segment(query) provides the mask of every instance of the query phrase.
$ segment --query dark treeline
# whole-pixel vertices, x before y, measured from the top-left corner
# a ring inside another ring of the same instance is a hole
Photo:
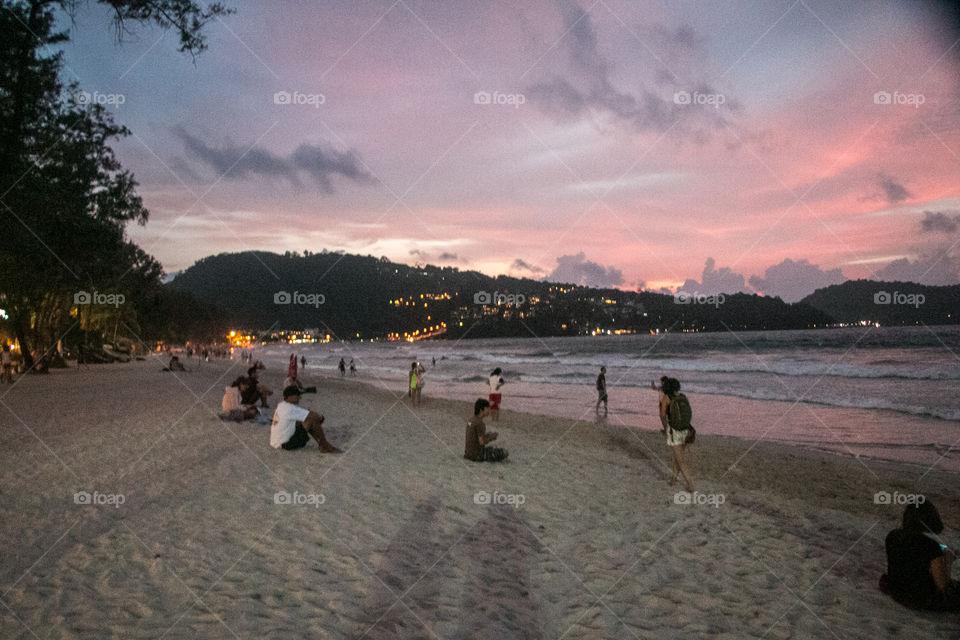
[[[69,346],[81,341],[97,347],[99,342],[121,336],[130,344],[156,339],[219,334],[217,313],[178,293],[161,286],[162,266],[124,236],[127,223],[145,224],[149,215],[137,193],[135,177],[118,162],[109,143],[129,134],[102,105],[76,99],[84,87],[61,80],[63,61],[57,47],[68,39],[67,33],[53,30],[58,18],[68,16],[77,4],[70,0],[3,1],[0,7],[0,230],[0,305],[7,317],[0,321],[0,332],[18,340],[27,367],[33,367],[35,356],[49,354],[60,341]],[[118,34],[134,24],[153,24],[180,34],[180,50],[193,56],[204,50],[203,28],[211,19],[229,12],[217,3],[205,7],[188,0],[98,0],[111,7]]]
[[[863,320],[872,320],[884,326],[895,326],[925,324],[932,325],[960,324],[960,285],[940,286],[930,286],[907,282],[882,282],[867,280],[855,280],[818,290],[804,298],[804,302],[832,316],[837,322],[854,323]]]

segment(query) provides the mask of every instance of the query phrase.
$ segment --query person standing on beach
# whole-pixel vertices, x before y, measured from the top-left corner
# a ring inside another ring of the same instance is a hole
[[[326,440],[322,425],[325,418],[321,415],[299,406],[300,392],[294,385],[283,389],[283,401],[279,403],[275,411],[271,425],[270,434],[270,445],[275,448],[281,448],[285,450],[291,450],[304,447],[311,436],[317,441],[320,451],[324,453],[341,453],[341,450],[335,447]]]
[[[490,414],[490,402],[481,398],[475,402],[473,418],[469,420],[466,426],[465,447],[464,459],[479,462],[497,462],[505,460],[509,455],[506,449],[488,446],[499,435],[495,432],[487,433],[483,418]]]
[[[502,376],[502,370],[498,367],[493,370],[490,375],[488,380],[490,389],[489,398],[489,406],[490,404],[489,414],[494,422],[498,422],[500,405],[502,398],[500,391],[505,382]]]
[[[417,362],[413,362],[409,374],[409,393],[414,407],[419,407],[420,405],[422,389],[422,372]]]
[[[604,404],[604,416],[606,416],[608,411],[608,398],[605,379],[606,368],[602,366],[596,381],[596,387],[598,394],[598,398],[595,410],[599,415],[599,409],[601,402]]]
[[[341,376],[342,378],[345,374],[346,369],[346,365],[345,361],[342,357],[339,362],[338,367]]]
[[[304,369],[305,371],[306,365],[306,360],[304,356],[302,354],[300,358],[301,369]]]
[[[288,377],[297,378],[298,376],[298,367],[297,360],[295,354],[291,353],[290,359],[289,359],[287,375]]]
[[[355,377],[357,372],[357,369],[353,358],[351,358],[351,360],[349,364],[350,373],[351,377]]]
[[[675,485],[678,474],[682,474],[685,484],[685,491],[694,492],[693,484],[685,461],[684,454],[687,443],[687,437],[691,427],[688,423],[682,428],[677,428],[679,422],[683,421],[678,418],[680,399],[681,396],[686,403],[686,397],[680,393],[681,386],[678,380],[669,377],[663,384],[664,399],[660,406],[660,413],[662,421],[666,418],[667,445],[671,447],[672,457],[672,475],[669,485]]]
[[[0,381],[8,383],[12,383],[14,381],[13,376],[13,363],[9,345],[4,344],[0,353],[0,375]]]

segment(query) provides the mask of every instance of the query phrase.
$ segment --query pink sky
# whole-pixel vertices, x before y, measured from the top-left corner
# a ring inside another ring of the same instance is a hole
[[[708,258],[744,277],[745,289],[796,298],[838,278],[911,276],[930,284],[956,283],[960,218],[959,33],[925,3],[716,3],[570,2],[449,4],[403,0],[394,4],[289,2],[279,6],[246,6],[209,29],[210,49],[194,63],[175,52],[174,37],[147,30],[118,45],[94,6],[78,20],[65,60],[85,91],[126,96],[115,116],[136,134],[117,145],[122,162],[135,172],[152,220],[129,234],[172,273],[211,253],[248,250],[334,250],[535,277],[553,276],[627,288],[676,288],[689,279],[709,290],[702,273]],[[749,281],[788,259],[813,263],[796,272],[802,283],[787,290],[768,280],[761,289]],[[274,104],[277,91],[322,94],[324,104]],[[508,95],[507,104],[474,104],[477,91]],[[876,104],[878,91],[922,104]],[[706,103],[678,105],[678,91]],[[516,268],[518,258],[535,270]]]

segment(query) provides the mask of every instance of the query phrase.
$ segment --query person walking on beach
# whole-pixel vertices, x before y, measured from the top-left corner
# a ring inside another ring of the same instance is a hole
[[[300,391],[295,385],[283,389],[283,401],[279,403],[275,411],[271,425],[270,434],[270,445],[275,448],[281,448],[285,450],[291,450],[304,447],[311,436],[317,441],[320,451],[324,453],[342,453],[340,449],[335,447],[327,441],[322,427],[325,417],[299,406],[300,398]]]
[[[681,385],[678,380],[669,377],[663,384],[664,397],[661,401],[660,408],[661,419],[666,418],[667,445],[671,447],[672,457],[672,475],[669,485],[675,485],[678,473],[682,475],[685,483],[685,491],[690,492],[694,490],[684,456],[688,436],[692,428],[690,424],[691,411],[685,395],[680,392]]]
[[[351,377],[355,377],[357,372],[357,369],[353,358],[351,358],[351,360],[349,364],[349,368]]]
[[[304,369],[305,371],[306,365],[306,360],[304,356],[302,355],[301,354],[300,361],[301,369]]]
[[[951,567],[957,555],[937,538],[944,528],[941,518],[935,506],[922,495],[923,501],[908,504],[904,510],[901,527],[890,532],[885,539],[888,571],[881,579],[881,585],[898,603],[913,609],[947,612],[960,612],[960,582],[951,579]]]
[[[422,382],[422,372],[417,362],[413,362],[409,374],[409,393],[414,407],[420,407],[423,380]]]
[[[342,378],[345,374],[346,369],[346,365],[345,361],[342,357],[339,362],[338,367],[341,376]]]
[[[487,432],[483,419],[490,414],[490,402],[481,398],[474,403],[474,416],[467,422],[466,429],[464,458],[478,462],[497,462],[505,460],[509,454],[505,449],[487,445],[498,437],[497,432]]]
[[[602,366],[596,381],[596,387],[598,394],[598,398],[595,410],[598,415],[601,402],[604,404],[604,416],[606,416],[608,411],[608,398],[605,379],[606,368]]]
[[[489,397],[489,406],[490,404],[489,414],[494,422],[499,422],[499,412],[502,395],[500,391],[505,382],[502,376],[502,370],[498,367],[493,370],[490,375],[488,380],[490,389]]]

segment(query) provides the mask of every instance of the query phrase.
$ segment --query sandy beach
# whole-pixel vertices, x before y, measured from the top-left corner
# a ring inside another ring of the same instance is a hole
[[[942,512],[948,542],[959,543],[960,513],[956,475],[926,466],[877,461],[731,437],[699,435],[688,457],[697,492],[678,501],[669,481],[669,452],[660,433],[621,426],[613,415],[605,422],[581,421],[521,413],[506,404],[499,423],[487,422],[511,454],[506,464],[479,464],[463,461],[464,429],[473,402],[433,399],[427,386],[422,408],[412,411],[403,390],[331,376],[304,379],[320,389],[301,404],[326,415],[327,438],[346,453],[322,456],[314,444],[293,453],[268,447],[268,426],[223,422],[217,418],[223,387],[243,370],[239,363],[207,363],[188,373],[162,373],[159,359],[22,377],[14,386],[0,386],[2,543],[0,638],[788,638],[956,638],[960,632],[957,615],[909,612],[878,591],[877,579],[886,568],[883,539],[897,523],[903,506],[875,503],[875,493],[925,494]],[[278,393],[283,371],[268,368],[260,378]]]

